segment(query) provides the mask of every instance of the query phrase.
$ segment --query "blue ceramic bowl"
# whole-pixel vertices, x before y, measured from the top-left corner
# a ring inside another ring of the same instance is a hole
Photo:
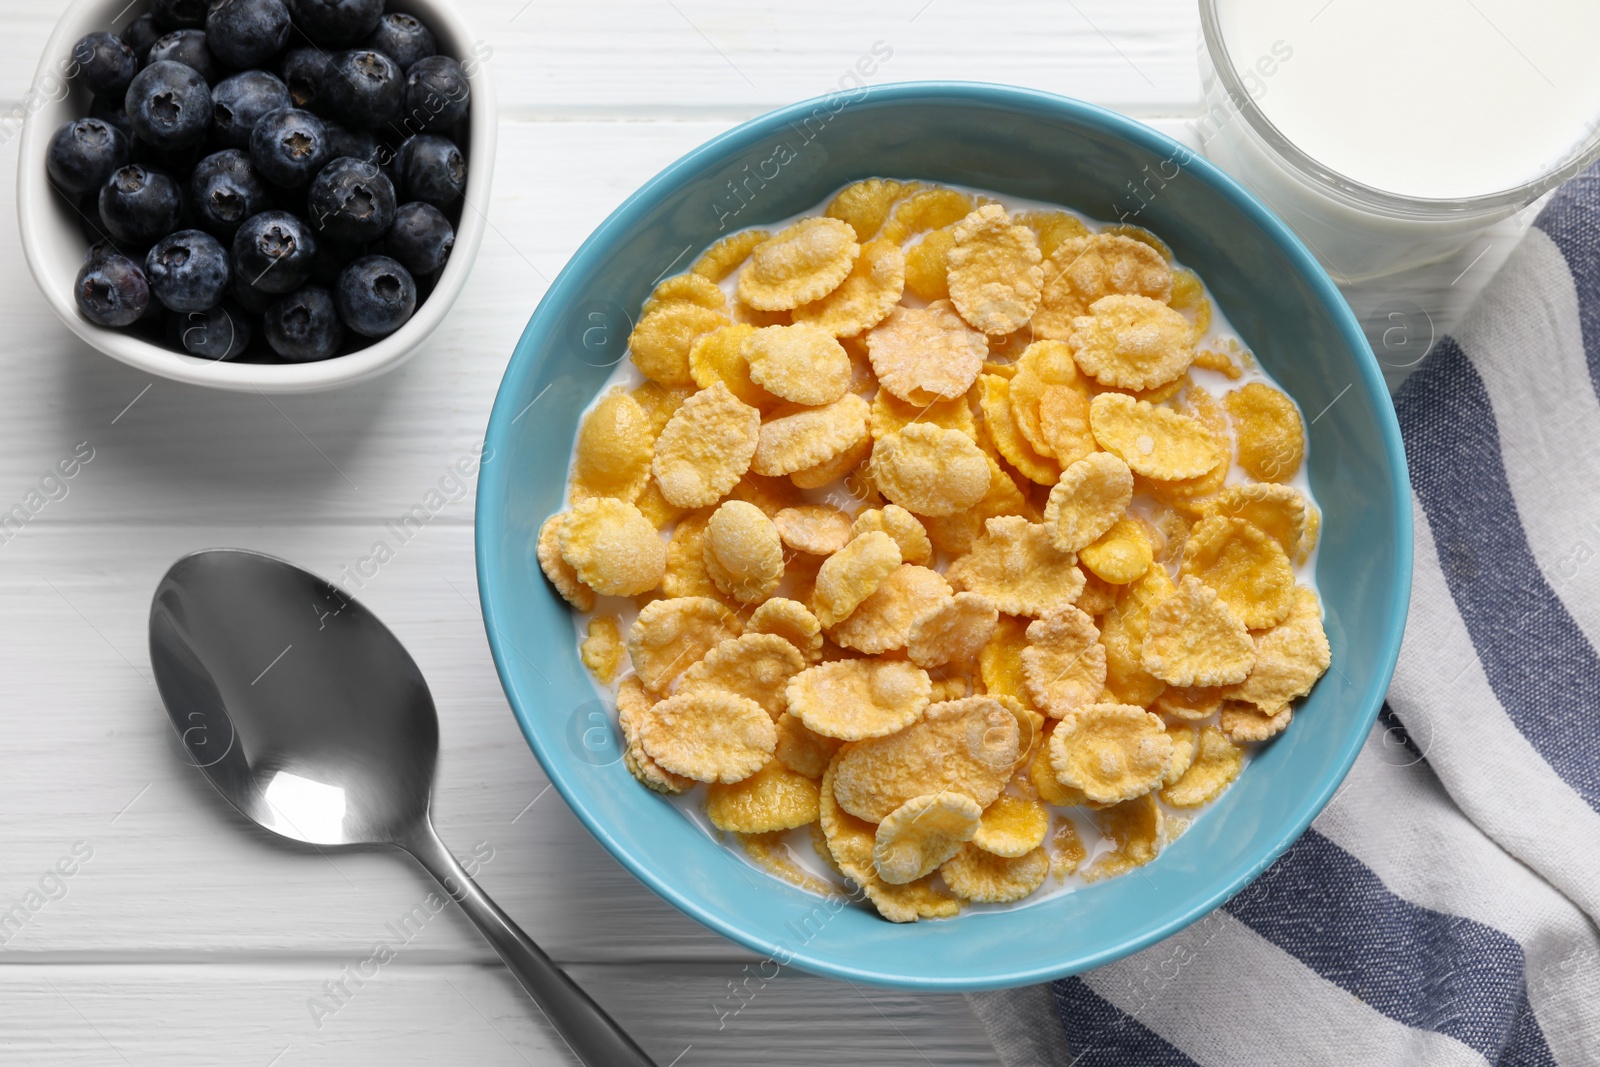
[[[506,372],[490,421],[477,505],[477,562],[483,609],[497,668],[521,727],[552,782],[598,840],[651,889],[707,926],[781,963],[856,981],[928,990],[972,990],[1036,982],[1093,968],[1149,945],[1213,910],[1251,881],[1299,836],[1339,786],[1374,721],[1396,661],[1408,602],[1412,552],[1409,488],[1398,428],[1376,361],[1346,303],[1306,249],[1269,211],[1223,174],[1157,131],[1097,107],[1040,92],[983,84],[920,83],[883,86],[801,103],[753,120],[707,143],[663,171],[617,209],[575,254],[533,314]],[[1124,214],[1167,240],[1180,260],[1201,273],[1234,327],[1310,419],[1309,478],[1326,517],[1317,569],[1334,663],[1284,735],[1262,750],[1233,787],[1139,875],[1114,879],[1015,910],[969,913],[953,920],[893,926],[863,907],[836,907],[749,867],[628,776],[606,715],[576,654],[569,611],[543,580],[534,555],[534,534],[559,501],[578,415],[625,352],[631,317],[659,277],[685,269],[695,253],[727,231],[790,217],[851,180],[877,175],[940,180],[1063,204],[1107,220]]]

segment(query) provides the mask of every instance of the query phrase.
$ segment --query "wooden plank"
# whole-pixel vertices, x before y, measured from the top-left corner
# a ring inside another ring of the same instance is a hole
[[[547,4],[521,0],[466,0],[458,5],[482,42],[493,50],[486,66],[492,71],[505,118],[603,116],[680,119],[697,112],[745,118],[773,107],[857,85],[848,72],[865,71],[868,82],[939,79],[1006,82],[1045,89],[1149,114],[1187,113],[1199,96],[1195,50],[1198,14],[1188,0],[1155,0],[1132,6],[1113,0],[1082,0],[1074,5],[1028,0],[999,9],[970,0],[903,0],[873,5],[831,0],[805,5],[754,5],[731,0],[600,0],[579,4]],[[9,110],[29,89],[59,7],[14,4],[0,46],[0,98]]]
[[[364,1062],[387,1064],[562,1065],[574,1062],[553,1030],[502,967],[418,964],[403,945],[391,963],[362,965],[367,955],[280,965],[33,966],[0,968],[0,999],[9,1009],[0,1020],[0,1045],[8,1061],[32,1065],[158,1063],[168,1067],[211,1067],[219,1063],[287,1067]],[[745,1067],[754,1061],[774,1067],[807,1067],[824,1062],[869,1063],[882,1067],[987,1067],[998,1064],[981,1026],[961,997],[854,988],[848,984],[786,973],[753,978],[736,965],[631,965],[574,967],[571,973],[633,1036],[661,1067]],[[358,987],[347,975],[371,973]]]

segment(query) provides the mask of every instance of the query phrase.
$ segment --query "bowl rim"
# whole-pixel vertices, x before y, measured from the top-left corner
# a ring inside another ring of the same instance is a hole
[[[443,321],[462,290],[482,242],[494,165],[498,122],[492,64],[484,60],[471,80],[469,172],[454,249],[434,289],[400,330],[355,352],[309,363],[271,364],[221,362],[179,353],[117,329],[95,325],[81,316],[72,297],[73,280],[56,278],[45,262],[43,250],[51,239],[44,227],[53,193],[43,166],[46,147],[59,122],[51,123],[70,94],[48,102],[25,120],[18,149],[16,206],[22,247],[29,271],[50,308],[72,332],[100,353],[154,375],[212,389],[280,394],[320,391],[365,381],[393,369],[412,357]],[[130,12],[115,0],[75,0],[56,22],[30,84],[36,87],[55,75],[55,65],[82,35]],[[481,40],[448,0],[400,0],[398,7],[423,13],[442,38],[452,38],[468,49]]]
[[[487,639],[509,704],[526,739],[549,779],[586,828],[619,863],[660,897],[702,924],[742,946],[827,977],[909,990],[956,992],[1015,987],[1084,972],[1135,953],[1192,924],[1239,893],[1298,840],[1342,784],[1371,731],[1396,664],[1408,614],[1412,574],[1413,543],[1409,473],[1399,427],[1379,365],[1353,312],[1317,260],[1286,224],[1219,168],[1161,132],[1100,106],[1045,91],[993,83],[954,81],[884,83],[870,88],[858,100],[976,105],[1065,119],[1098,127],[1165,158],[1183,152],[1194,172],[1260,228],[1295,263],[1338,324],[1340,335],[1354,356],[1356,375],[1366,391],[1386,401],[1376,405],[1385,455],[1393,475],[1387,490],[1398,521],[1393,531],[1396,569],[1403,575],[1388,594],[1389,622],[1359,730],[1353,730],[1335,755],[1335,774],[1294,814],[1269,850],[1214,891],[1198,896],[1172,918],[1108,949],[1063,963],[973,978],[934,974],[884,973],[869,966],[815,956],[805,947],[781,946],[761,932],[710,910],[632,857],[573,790],[559,764],[546,760],[535,739],[530,716],[518,702],[509,672],[510,646],[501,640],[500,594],[490,579],[488,561],[501,555],[500,516],[508,474],[489,464],[487,480],[480,474],[475,515],[476,574]],[[621,203],[578,248],[540,300],[516,346],[519,351],[542,319],[577,297],[574,279],[664,193],[707,164],[754,147],[772,133],[838,97],[836,93],[794,103],[753,118],[703,143],[662,170]],[[512,357],[491,412],[484,445],[498,453],[515,413],[514,380],[533,372],[534,360],[521,365]]]

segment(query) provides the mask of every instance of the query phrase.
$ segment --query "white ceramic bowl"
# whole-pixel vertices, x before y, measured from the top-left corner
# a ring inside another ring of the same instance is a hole
[[[50,189],[44,161],[49,139],[62,122],[88,114],[89,94],[82,86],[72,86],[60,73],[77,39],[94,30],[120,30],[146,10],[143,2],[125,8],[126,0],[75,0],[59,21],[45,49],[24,106],[34,109],[23,127],[18,164],[17,203],[22,244],[30,270],[49,304],[68,328],[102,353],[155,375],[212,388],[280,393],[321,391],[375,377],[407,360],[440,324],[460,292],[483,237],[494,160],[496,121],[495,91],[487,63],[476,62],[470,81],[472,91],[468,137],[462,148],[468,164],[468,177],[454,249],[437,283],[407,323],[391,335],[349,354],[303,364],[264,364],[210,361],[175,351],[120,330],[95,325],[81,316],[72,289],[87,245],[72,207]],[[386,9],[412,14],[423,20],[437,37],[440,52],[462,61],[475,57],[474,44],[479,42],[454,7],[442,0],[391,0]]]

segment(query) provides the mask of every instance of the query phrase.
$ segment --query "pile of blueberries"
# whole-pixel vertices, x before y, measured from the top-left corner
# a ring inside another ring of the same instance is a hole
[[[90,246],[75,283],[80,314],[97,325],[132,328],[204,359],[309,362],[344,353],[400,328],[428,293],[451,252],[467,172],[459,141],[469,108],[469,75],[456,60],[440,55],[430,29],[411,14],[385,13],[382,0],[152,0],[148,11],[119,33],[91,32],[73,48],[78,77],[94,94],[89,116],[67,122],[52,135],[46,159],[50,183],[77,208]]]

